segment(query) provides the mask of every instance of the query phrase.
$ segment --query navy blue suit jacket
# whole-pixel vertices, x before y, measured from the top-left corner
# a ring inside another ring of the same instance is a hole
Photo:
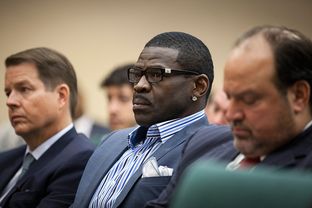
[[[33,162],[25,174],[16,184],[0,204],[0,207],[7,208],[24,208],[39,207],[43,208],[62,207],[67,207],[73,202],[77,187],[86,164],[94,149],[94,145],[90,142],[88,138],[81,134],[78,135],[74,127],[66,133],[45,152],[37,161]],[[26,149],[26,145],[17,148],[0,154],[0,191],[1,193],[7,184],[21,166]]]
[[[128,134],[134,129],[132,128],[111,133],[97,149],[90,159],[87,165],[77,191],[77,194],[73,206],[75,208],[87,208],[100,182],[109,170],[128,148]],[[138,208],[144,206],[147,201],[157,198],[158,196],[168,183],[171,177],[170,176],[154,177],[142,178],[142,165],[134,174],[129,181],[116,200],[114,207]],[[153,154],[157,159],[158,165],[165,166],[176,169],[183,147],[186,141],[202,128],[208,125],[207,117],[201,119],[186,127],[177,133],[157,149]]]

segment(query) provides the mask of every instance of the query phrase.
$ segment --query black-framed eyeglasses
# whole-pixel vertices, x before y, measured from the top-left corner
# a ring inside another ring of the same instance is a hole
[[[128,79],[130,83],[138,83],[143,75],[146,77],[147,81],[151,83],[155,83],[160,81],[162,80],[164,76],[177,75],[199,75],[199,73],[194,71],[184,70],[179,70],[168,68],[160,68],[158,67],[148,68],[145,70],[138,68],[133,67],[128,69]]]

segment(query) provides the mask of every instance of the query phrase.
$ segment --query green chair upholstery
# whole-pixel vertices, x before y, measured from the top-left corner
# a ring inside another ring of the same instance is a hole
[[[175,208],[274,208],[303,208],[312,207],[312,173],[308,172],[290,171],[279,171],[271,169],[260,169],[258,168],[253,171],[249,172],[241,170],[233,171],[225,170],[225,165],[211,161],[200,161],[195,163],[188,168],[183,176],[180,184],[178,184],[177,189],[170,207]]]

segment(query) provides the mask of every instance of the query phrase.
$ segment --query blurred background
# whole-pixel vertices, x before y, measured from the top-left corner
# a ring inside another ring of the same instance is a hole
[[[99,86],[101,81],[115,66],[125,63],[136,61],[146,42],[154,36],[162,32],[171,31],[181,31],[189,33],[201,39],[210,49],[215,64],[215,75],[214,88],[222,86],[224,62],[236,38],[242,33],[253,26],[265,24],[282,25],[299,30],[312,39],[312,0],[299,0],[295,1],[287,0],[220,0],[216,1],[208,0],[159,0],[155,1],[149,0],[88,0],[83,1],[75,0],[26,0],[0,0],[0,122],[8,120],[6,102],[4,91],[4,61],[7,56],[25,49],[43,46],[52,48],[64,54],[72,63],[76,70],[79,82],[79,87],[84,95],[86,104],[86,114],[105,124],[107,120],[106,102],[103,90]]]

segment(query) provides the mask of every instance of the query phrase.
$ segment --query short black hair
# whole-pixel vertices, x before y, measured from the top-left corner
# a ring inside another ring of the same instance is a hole
[[[103,79],[100,85],[103,88],[111,86],[120,86],[126,84],[133,86],[132,85],[128,80],[127,71],[127,70],[133,66],[134,64],[132,63],[128,63],[130,64],[125,64],[117,67],[113,69],[113,70],[108,76]]]
[[[209,80],[209,85],[206,97],[207,100],[210,93],[214,77],[213,63],[210,52],[206,45],[199,39],[189,34],[182,32],[166,32],[158,35],[152,38],[144,47],[161,47],[175,49],[179,51],[178,56],[176,61],[183,69],[192,70],[197,72],[201,74],[206,74]]]
[[[282,26],[273,26],[267,25],[265,26],[261,26],[255,27],[248,31],[239,38],[235,45],[238,46],[246,40],[254,36],[258,35],[262,35],[271,47],[273,53],[275,65],[276,72],[275,83],[277,87],[282,93],[286,94],[288,87],[292,86],[296,82],[300,80],[304,80],[308,82],[312,90],[312,41],[304,35],[298,31]],[[310,94],[309,103],[311,110],[312,108],[312,97]]]
[[[62,54],[52,49],[44,47],[39,47],[37,48],[33,48],[19,52],[10,56],[6,58],[5,63],[6,67],[19,65],[23,63],[31,63],[35,65],[37,69],[39,77],[42,82],[47,89],[54,89],[58,85],[64,83],[69,86],[70,92],[70,108],[71,116],[74,117],[77,100],[77,79],[75,71],[72,65],[68,59]]]

